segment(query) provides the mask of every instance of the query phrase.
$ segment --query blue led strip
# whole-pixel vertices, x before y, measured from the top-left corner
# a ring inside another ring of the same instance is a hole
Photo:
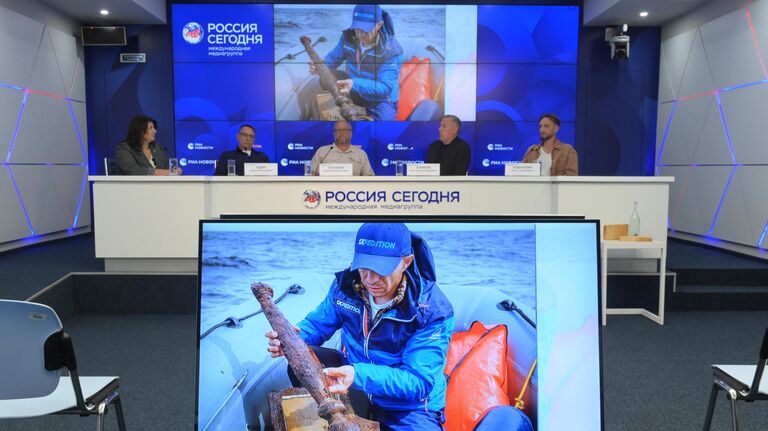
[[[6,165],[6,169],[8,170],[9,176],[18,198],[26,219],[31,235],[35,235],[35,231],[32,225],[30,217],[28,212],[23,201],[21,194],[16,183],[13,175],[9,165]]]
[[[82,206],[83,197],[87,182],[87,176],[88,172],[87,165],[87,159],[81,134],[74,112],[72,108],[72,102],[68,100],[68,105],[72,118],[73,122],[78,138],[80,145],[84,163],[83,178],[82,184],[74,219],[72,227],[76,228],[79,216]]]
[[[21,121],[25,107],[28,95],[29,94],[25,92],[23,97],[19,114],[12,139],[10,144],[8,153],[6,159],[6,163],[10,163],[11,154],[12,154],[14,146],[18,133]]]
[[[763,242],[766,236],[766,233],[768,233],[768,222],[767,222],[757,243],[757,247],[759,248],[763,248],[762,245]]]
[[[736,85],[731,87],[727,87],[720,90],[718,91],[723,92],[727,92],[747,87],[768,83],[768,79],[764,79],[766,80],[761,80],[744,84]]]
[[[657,167],[662,166],[660,161],[667,139],[667,137],[678,101],[676,99],[673,103],[672,107],[662,140],[657,159],[656,163]]]
[[[716,221],[719,215],[725,197],[737,168],[737,166],[733,166],[724,190],[721,197],[716,211],[714,216],[709,230],[707,236],[711,236],[713,231],[716,224]]]
[[[718,106],[723,124],[724,129],[732,160],[733,164],[736,164],[736,159],[728,129],[728,127],[724,116],[724,112],[722,106],[720,95],[716,93],[715,96]]]

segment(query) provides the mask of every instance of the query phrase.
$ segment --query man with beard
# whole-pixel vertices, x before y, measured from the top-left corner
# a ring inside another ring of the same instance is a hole
[[[576,151],[571,145],[562,142],[556,137],[559,130],[560,120],[555,114],[543,114],[539,119],[539,130],[541,143],[529,146],[522,160],[523,163],[541,163],[541,176],[578,176],[578,157]]]

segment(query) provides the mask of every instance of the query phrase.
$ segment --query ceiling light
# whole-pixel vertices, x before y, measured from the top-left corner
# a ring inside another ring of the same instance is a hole
[[[650,14],[646,11],[641,11],[639,14],[640,17],[644,17],[643,18],[648,16]]]
[[[100,12],[101,15],[108,15],[109,13],[110,12],[106,9],[101,9]]]

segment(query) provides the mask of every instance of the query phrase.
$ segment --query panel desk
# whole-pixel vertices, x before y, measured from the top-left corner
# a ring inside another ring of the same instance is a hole
[[[123,176],[90,176],[93,186],[95,245],[96,257],[105,259],[105,271],[172,272],[197,272],[198,219],[217,218],[223,214],[318,215],[578,215],[601,220],[601,224],[627,223],[633,206],[637,200],[641,221],[640,232],[666,244],[669,185],[673,177],[381,177],[216,177],[194,176],[165,177]],[[630,251],[629,258],[647,257],[636,251]]]

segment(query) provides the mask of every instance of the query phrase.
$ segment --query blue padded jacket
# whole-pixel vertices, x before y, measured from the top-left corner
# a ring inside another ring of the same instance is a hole
[[[320,305],[298,324],[300,336],[310,345],[320,345],[331,337],[337,329],[341,329],[342,350],[356,371],[352,387],[367,393],[372,404],[388,410],[420,410],[439,411],[445,407],[446,380],[443,373],[449,343],[455,324],[452,306],[436,284],[432,254],[426,242],[420,236],[411,233],[415,260],[405,271],[408,281],[406,291],[402,301],[387,311],[370,326],[370,308],[353,286],[359,282],[358,271],[345,270],[338,272],[327,296]]]
[[[362,51],[352,28],[344,31],[336,47],[327,54],[324,59],[325,64],[331,69],[336,69],[346,60],[346,71],[353,81],[352,90],[359,94],[363,100],[374,103],[381,102],[389,102],[396,103],[399,99],[399,79],[400,67],[403,61],[403,49],[394,36],[394,25],[391,17],[387,12],[383,12],[383,25],[378,34],[377,43],[370,49]]]

